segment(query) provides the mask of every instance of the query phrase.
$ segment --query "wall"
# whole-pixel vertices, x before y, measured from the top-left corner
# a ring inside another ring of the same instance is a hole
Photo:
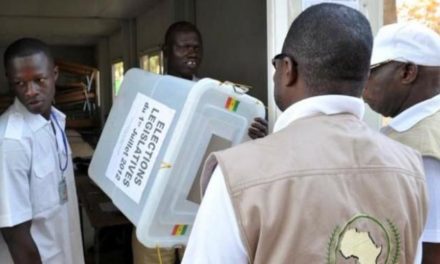
[[[174,22],[174,4],[172,0],[163,0],[158,3],[154,8],[148,10],[148,11],[137,18],[136,28],[137,30],[137,49],[138,57],[143,52],[150,49],[159,47],[163,42],[164,35],[169,25]]]
[[[112,63],[120,60],[124,60],[123,56],[124,54],[123,47],[124,43],[123,39],[122,28],[108,37],[103,37],[95,47],[98,64],[98,68],[100,72],[100,79],[99,77],[100,85],[100,89],[98,97],[100,105],[99,109],[100,111],[101,125],[103,126],[106,120],[111,108],[112,102],[112,75],[111,71]]]
[[[8,92],[9,89],[8,86],[5,75],[5,72],[3,60],[3,55],[5,51],[6,47],[0,47],[1,58],[0,69],[0,94],[4,94]]]
[[[162,42],[163,35],[169,25],[173,22],[174,5],[172,0],[159,1],[159,2],[135,19],[127,21],[121,21],[121,28],[108,37],[102,39],[96,47],[101,75],[100,79],[102,88],[100,96],[101,102],[102,117],[106,117],[110,110],[112,102],[111,77],[111,64],[118,60],[124,60],[124,69],[126,72],[129,68],[138,66],[138,57],[146,50],[159,47]],[[135,43],[132,43],[133,37]]]
[[[109,42],[109,50],[108,50],[111,63],[115,62],[117,60],[123,59],[123,47],[122,30],[119,30],[109,36],[108,40]]]
[[[195,21],[200,30],[203,37],[204,47],[204,58],[201,66],[200,75],[217,79],[230,81],[249,85],[254,88],[249,93],[267,104],[267,73],[266,66],[268,62],[267,54],[266,15],[266,0],[225,0],[221,1],[211,0],[196,0],[195,8],[196,14]]]
[[[217,1],[213,0],[165,0],[160,2],[136,19],[137,49],[137,56],[148,50],[161,47],[164,35],[169,25],[178,20],[184,19],[195,23],[202,33],[204,45],[204,57],[200,71],[200,76],[232,81],[249,85],[254,87],[250,94],[257,97],[264,102],[267,103],[267,81],[266,66],[268,62],[266,54],[266,0],[242,0],[238,1],[230,0]],[[114,45],[110,41],[110,46]]]
[[[107,37],[108,43],[108,59],[105,54],[102,43],[96,47],[98,54],[99,67],[102,73],[104,68],[110,72],[112,62],[121,58],[124,62],[125,70],[138,66],[137,58],[146,51],[159,48],[162,44],[165,32],[169,25],[178,20],[186,20],[194,22],[202,33],[204,45],[204,57],[200,71],[200,77],[209,77],[221,80],[227,80],[252,86],[250,94],[267,103],[267,65],[268,65],[266,32],[266,0],[242,0],[238,1],[230,0],[217,1],[213,0],[164,0],[158,2],[144,13],[131,21],[121,21],[121,29]],[[107,115],[111,107],[111,73],[107,75],[101,75],[101,95],[103,116]],[[110,85],[103,85],[104,82],[110,83]]]
[[[174,20],[174,0],[164,0],[151,7],[144,13],[132,20],[125,21],[121,21],[121,29],[108,36],[110,62],[122,59],[124,62],[125,71],[132,67],[138,67],[138,59],[144,51],[160,47],[162,43],[164,34],[167,28]],[[134,37],[135,43],[130,43]],[[135,60],[131,58],[135,56]]]
[[[93,67],[97,67],[95,55],[95,50],[93,46],[54,46],[50,48],[55,59],[59,59],[71,62],[87,65]]]

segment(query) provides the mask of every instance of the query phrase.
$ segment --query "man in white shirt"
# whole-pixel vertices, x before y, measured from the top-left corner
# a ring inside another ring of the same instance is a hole
[[[388,126],[382,129],[384,133],[404,144],[408,145],[421,152],[425,171],[429,197],[429,210],[427,223],[422,237],[423,245],[423,264],[439,263],[440,259],[440,35],[422,24],[411,22],[409,23],[398,23],[385,26],[380,29],[375,39],[371,63],[371,71],[367,87],[364,92],[364,99],[372,109],[386,117],[394,118]]]
[[[364,104],[360,97],[368,76],[372,44],[372,33],[367,19],[356,10],[338,4],[319,4],[311,7],[299,15],[292,24],[284,42],[282,53],[273,58],[276,103],[283,112],[277,121],[272,135],[211,155],[206,164],[202,178],[202,188],[207,187],[183,259],[183,264],[244,263],[344,263],[350,261],[362,263],[412,263],[426,216],[426,199],[425,184],[420,157],[415,151],[371,130],[361,119],[364,112]]]
[[[35,39],[24,38],[16,41],[7,48],[4,54],[4,62],[6,74],[10,87],[16,97],[14,102],[0,118],[0,264],[16,263],[75,264],[84,263],[77,199],[70,150],[65,133],[65,115],[52,106],[58,72],[47,44]]]

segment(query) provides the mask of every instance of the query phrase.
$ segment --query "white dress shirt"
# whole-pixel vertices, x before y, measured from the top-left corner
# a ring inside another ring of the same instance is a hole
[[[436,243],[440,243],[440,160],[430,157],[423,156],[423,160],[429,197],[429,204],[428,217],[422,237],[422,241]],[[403,132],[408,130],[424,119],[439,111],[440,111],[440,95],[437,96],[419,103],[407,109],[394,118],[389,125],[390,127],[399,132]]]
[[[40,115],[30,113],[16,98],[13,105],[0,117],[0,227],[11,227],[31,220],[31,235],[39,251],[43,264],[79,264],[84,263],[77,199],[71,157],[71,152],[69,146],[63,142],[63,134],[65,123],[65,115],[54,108],[51,110],[53,114],[50,121],[45,119]],[[0,263],[5,264],[12,263],[8,248],[0,233]],[[61,202],[59,189],[64,174],[68,196],[67,202]]]
[[[199,209],[189,240],[182,264],[217,264],[232,263],[237,264],[244,263],[248,263],[248,256],[244,246],[240,237],[240,233],[232,205],[232,202],[229,196],[221,169],[218,166],[214,171]],[[291,123],[298,119],[319,114],[332,115],[330,114],[350,113],[361,119],[365,111],[363,101],[358,98],[348,96],[336,95],[327,95],[308,98],[295,103],[283,112],[275,123],[274,132],[280,131]]]

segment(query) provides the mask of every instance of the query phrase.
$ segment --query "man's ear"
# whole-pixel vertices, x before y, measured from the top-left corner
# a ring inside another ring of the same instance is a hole
[[[59,71],[58,66],[54,66],[53,70],[54,78],[55,83],[56,82],[58,78],[59,74]]]
[[[416,64],[412,63],[406,63],[403,67],[401,74],[402,83],[405,84],[409,84],[413,82],[417,79],[418,71],[418,67]]]
[[[287,57],[283,59],[282,62],[284,65],[283,69],[285,69],[284,73],[285,81],[285,86],[291,86],[297,81],[298,75],[298,70],[296,61],[293,60],[295,59],[288,57]]]

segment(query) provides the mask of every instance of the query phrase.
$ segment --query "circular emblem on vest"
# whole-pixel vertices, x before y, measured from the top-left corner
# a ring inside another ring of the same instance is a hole
[[[348,260],[356,260],[360,264],[375,264],[379,263],[390,264],[394,264],[398,263],[400,252],[400,233],[396,226],[389,220],[381,221],[374,217],[364,214],[358,214],[353,217],[342,226],[337,226],[332,233],[328,244],[327,263],[329,264],[344,263]]]

